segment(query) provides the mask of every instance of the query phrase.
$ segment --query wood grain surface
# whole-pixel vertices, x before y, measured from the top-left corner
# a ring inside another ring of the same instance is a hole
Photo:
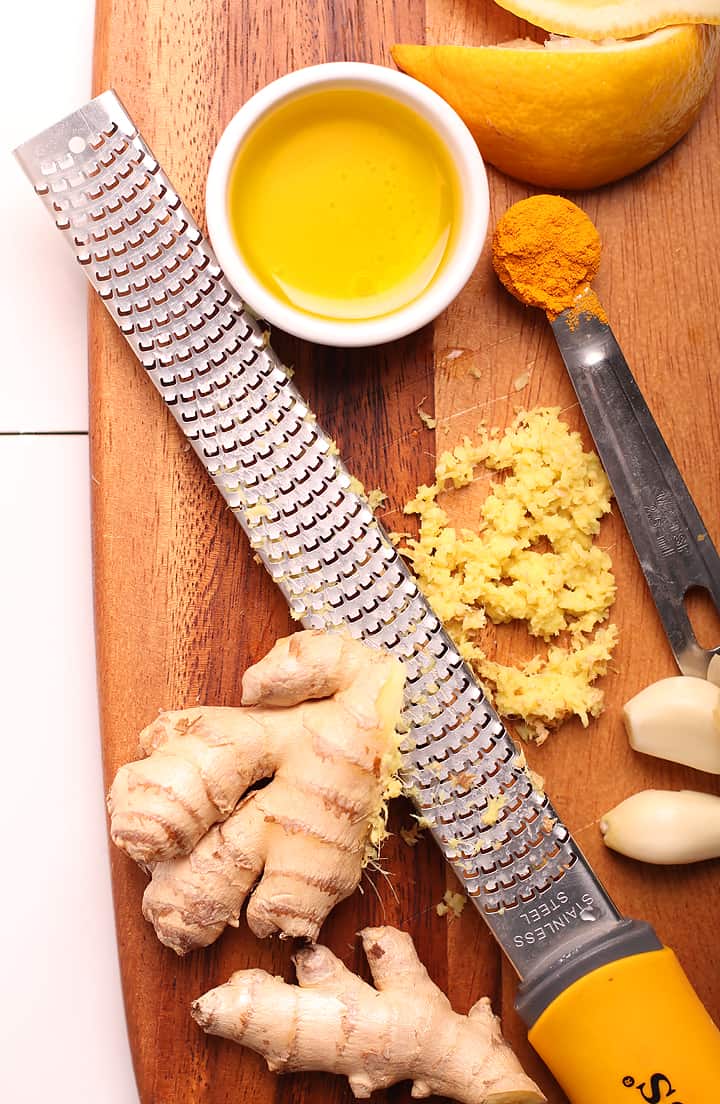
[[[251,555],[244,537],[94,295],[90,305],[91,434],[98,670],[106,782],[137,751],[137,733],[161,708],[238,702],[241,672],[291,626],[283,602]],[[310,62],[347,59],[386,63],[394,41],[478,44],[512,38],[528,28],[486,0],[143,0],[97,0],[94,87],[115,87],[176,186],[202,224],[207,165],[220,133],[241,102],[269,80]],[[434,327],[382,349],[350,352],[313,348],[275,333],[272,343],[297,372],[298,384],[358,478],[389,493],[386,522],[396,528],[401,504],[432,473],[435,454],[472,431],[480,418],[505,426],[518,406],[559,405],[570,424],[585,429],[544,317],[521,307],[497,286],[486,252],[471,282]],[[605,258],[596,285],[622,345],[716,542],[720,542],[720,407],[718,370],[720,282],[716,253],[720,223],[720,184],[716,169],[720,125],[716,88],[691,134],[657,164],[614,186],[576,197],[602,232]],[[618,708],[637,689],[676,670],[628,540],[615,513],[605,524],[600,540],[612,549],[619,589],[614,615],[622,633],[612,673],[605,681],[608,711],[587,730],[571,723],[528,758],[545,777],[554,802],[623,912],[649,920],[679,956],[709,1011],[720,1020],[720,978],[713,916],[720,885],[717,863],[682,869],[648,868],[606,852],[597,833],[597,817],[631,792],[649,786],[717,791],[716,779],[630,753]],[[130,1038],[142,1104],[206,1104],[349,1101],[345,1081],[318,1073],[275,1079],[257,1056],[200,1032],[189,1016],[190,1001],[240,967],[258,966],[292,979],[289,945],[257,940],[242,928],[183,961],[159,944],[139,911],[145,876],[124,856],[111,848],[118,942]],[[391,884],[379,877],[335,911],[323,930],[323,941],[365,975],[354,932],[365,924],[387,921],[410,931],[429,970],[460,1011],[487,992],[523,1062],[555,1104],[566,1100],[531,1049],[512,1006],[516,980],[472,907],[450,924],[433,907],[454,879],[429,839],[410,850],[395,834],[385,852]],[[489,169],[493,223],[508,205],[533,191]],[[496,635],[498,658],[528,654],[524,633],[505,628]],[[434,433],[421,426],[415,408],[433,404],[439,425]],[[409,805],[398,801],[391,827],[409,824]],[[376,1099],[410,1100],[407,1084]],[[513,382],[527,371],[531,381],[518,393]],[[701,609],[702,628],[710,632],[710,616]]]

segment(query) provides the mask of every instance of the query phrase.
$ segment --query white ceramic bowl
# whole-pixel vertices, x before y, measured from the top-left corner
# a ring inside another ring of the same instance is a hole
[[[484,164],[473,137],[459,116],[441,97],[421,83],[390,68],[363,63],[343,62],[313,66],[296,71],[267,85],[242,106],[227,126],[212,157],[207,183],[206,200],[207,223],[212,244],[227,277],[241,297],[256,314],[289,333],[319,344],[341,346],[370,346],[396,339],[422,327],[440,314],[465,285],[479,259],[486,236],[489,212],[488,184]],[[438,274],[426,289],[409,304],[383,316],[366,320],[331,320],[310,315],[281,300],[257,280],[241,256],[230,225],[228,203],[230,174],[240,145],[258,121],[283,102],[309,91],[328,87],[366,89],[384,94],[415,110],[431,126],[447,148],[458,174],[461,203],[457,218],[461,221],[453,237],[454,243]]]

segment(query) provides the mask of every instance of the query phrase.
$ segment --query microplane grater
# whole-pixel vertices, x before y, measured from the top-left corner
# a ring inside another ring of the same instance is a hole
[[[623,927],[618,913],[544,793],[534,787],[522,756],[341,461],[267,341],[267,335],[224,278],[213,252],[114,92],[108,91],[17,149],[16,156],[92,284],[288,602],[293,617],[309,628],[345,627],[370,645],[386,647],[404,661],[408,673],[404,717],[409,730],[403,749],[403,783],[470,899],[481,913],[522,978],[569,957],[602,930]]]

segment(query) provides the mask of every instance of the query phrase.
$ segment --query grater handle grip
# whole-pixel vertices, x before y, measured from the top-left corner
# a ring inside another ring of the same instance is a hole
[[[698,1104],[712,1100],[720,1082],[720,1033],[690,983],[672,950],[662,949],[628,956],[597,968],[569,985],[543,1012],[529,1032],[530,1041],[558,1080],[572,1104]]]

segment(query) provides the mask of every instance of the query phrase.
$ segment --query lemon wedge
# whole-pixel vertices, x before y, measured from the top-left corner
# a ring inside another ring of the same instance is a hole
[[[485,159],[510,176],[545,188],[586,189],[614,181],[650,163],[674,145],[691,127],[712,85],[720,50],[720,28],[687,25],[662,29],[641,38],[597,44],[574,39],[551,37],[543,46],[523,40],[492,47],[394,45],[392,55],[399,68],[432,88],[452,105],[470,128]]]
[[[496,0],[500,6],[531,23],[548,31],[593,40],[612,38],[629,38],[649,33],[654,30],[674,25],[703,23],[710,24],[720,23],[720,0],[672,0],[668,4],[654,0],[566,0]]]

